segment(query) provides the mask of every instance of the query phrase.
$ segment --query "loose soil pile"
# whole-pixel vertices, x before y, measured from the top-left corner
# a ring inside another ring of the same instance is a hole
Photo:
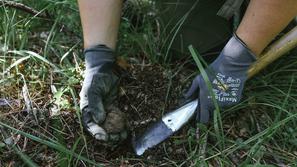
[[[83,155],[110,166],[117,166],[121,164],[129,165],[138,164],[146,165],[150,164],[155,166],[162,163],[165,164],[169,162],[167,158],[176,162],[184,160],[186,155],[183,144],[179,145],[173,144],[173,140],[169,140],[153,149],[146,152],[144,156],[140,157],[136,157],[132,149],[131,142],[132,134],[140,134],[153,122],[161,118],[162,114],[167,111],[173,109],[177,106],[183,90],[188,80],[184,70],[182,72],[170,71],[165,69],[159,65],[155,65],[144,63],[131,63],[121,78],[121,85],[119,91],[118,103],[121,110],[127,114],[129,124],[130,134],[129,138],[118,145],[111,147],[110,144],[98,142],[91,137],[87,135],[87,148],[83,148],[84,143],[81,137],[75,152],[82,152]],[[39,108],[31,112],[24,110],[24,101],[20,95],[8,98],[12,100],[8,105],[2,105],[1,112],[2,120],[11,126],[33,135],[43,138],[58,140],[56,128],[60,131],[60,137],[68,149],[72,149],[82,132],[77,115],[73,112],[65,111],[60,115],[52,118],[49,113],[49,108],[51,104],[46,103],[51,96],[50,90],[48,90],[44,87],[40,87],[40,93],[34,95],[34,105],[39,105]],[[30,156],[37,163],[42,166],[55,166],[58,156],[54,151],[43,145],[33,141],[23,136],[14,134],[13,141],[19,146],[20,150]],[[22,163],[14,151],[8,148],[4,147],[5,154],[1,155],[0,166],[9,164],[17,166]],[[187,130],[174,137],[176,139],[187,139]],[[15,85],[10,85],[9,88],[16,88],[10,92],[15,92],[20,90],[21,85],[16,83]],[[8,130],[3,128],[9,134],[13,134]],[[21,100],[13,100],[15,98]],[[4,137],[6,139],[9,135]]]
[[[24,100],[20,92],[22,85],[18,83],[9,85],[5,85],[1,93],[7,100],[0,101],[1,120],[11,126],[22,131],[47,140],[53,139],[58,141],[69,149],[84,156],[102,163],[106,166],[157,166],[161,165],[166,166],[171,166],[175,163],[180,164],[189,158],[192,149],[189,144],[189,136],[194,135],[193,131],[188,131],[193,126],[189,124],[182,129],[168,140],[152,149],[148,150],[143,156],[138,157],[133,153],[131,142],[132,138],[132,134],[141,134],[148,128],[150,124],[161,118],[162,114],[174,109],[178,106],[182,94],[189,85],[191,80],[187,77],[192,74],[193,70],[188,70],[180,64],[176,65],[176,70],[168,70],[159,65],[155,65],[146,63],[130,63],[128,69],[123,73],[119,91],[118,104],[121,111],[126,113],[129,123],[130,134],[128,139],[115,146],[109,143],[104,143],[97,141],[87,134],[85,140],[81,137],[83,132],[80,126],[79,119],[74,111],[64,111],[59,115],[54,117],[50,115],[49,109],[53,106],[50,102],[52,98],[51,92],[46,85],[35,86],[36,91],[30,92],[33,106],[39,106],[29,113],[25,108]],[[9,129],[1,128],[1,131],[3,139],[8,139],[14,142],[20,151],[24,152],[35,162],[41,166],[57,166],[57,161],[66,155],[60,154],[44,145],[33,141],[23,136],[12,133]],[[249,124],[253,124],[249,121],[250,111],[230,115],[224,122],[224,132],[227,136],[236,140],[239,138],[246,139],[249,135]],[[0,142],[0,166],[18,166],[23,163],[14,150]],[[239,162],[241,158],[245,153],[240,150],[229,156],[234,163]],[[215,145],[213,138],[208,141],[208,145]],[[191,141],[195,146],[196,139],[192,136]],[[78,166],[84,166],[82,162],[78,161]],[[252,111],[252,114],[258,115],[259,112]],[[188,161],[185,166],[191,165],[191,161]],[[73,103],[76,101],[70,98],[69,101]],[[76,90],[78,95],[80,85]]]

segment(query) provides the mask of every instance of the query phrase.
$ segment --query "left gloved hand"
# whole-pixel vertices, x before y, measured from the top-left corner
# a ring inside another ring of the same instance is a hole
[[[84,127],[90,134],[98,140],[112,142],[117,142],[123,140],[127,137],[126,120],[125,113],[121,112],[117,107],[116,98],[117,96],[118,78],[113,71],[115,60],[115,58],[111,49],[104,45],[99,45],[86,49],[84,53],[86,66],[86,67],[82,89],[80,93],[80,108],[82,112],[82,118],[81,120]]]
[[[240,39],[235,34],[229,41],[226,45],[221,53],[215,61],[205,70],[209,79],[211,83],[214,95],[220,108],[229,106],[237,104],[240,101],[245,82],[247,79],[247,72],[250,66],[256,59],[254,55]],[[185,96],[187,100],[194,97],[199,97],[200,102],[197,111],[197,120],[202,123],[206,123],[208,122],[213,111],[215,109],[212,98],[210,94],[207,86],[202,76],[198,75],[193,81],[191,86]]]

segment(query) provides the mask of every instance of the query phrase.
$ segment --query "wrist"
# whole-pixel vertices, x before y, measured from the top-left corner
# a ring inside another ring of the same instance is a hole
[[[98,67],[99,66],[103,65],[107,63],[114,63],[115,61],[114,51],[106,46],[107,45],[97,45],[92,47],[91,47],[84,50],[84,54],[85,58],[86,68]]]
[[[226,57],[232,63],[240,63],[251,64],[256,61],[256,56],[241,39],[234,33],[232,37],[225,46],[221,54],[222,55]]]

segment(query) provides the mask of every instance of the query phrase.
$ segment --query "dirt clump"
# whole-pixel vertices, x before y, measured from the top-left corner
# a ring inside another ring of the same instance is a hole
[[[111,107],[107,110],[109,110],[109,112],[106,117],[106,120],[104,122],[103,127],[106,131],[108,133],[119,133],[126,129],[127,127],[127,122],[126,115],[125,113],[120,111],[117,107]]]

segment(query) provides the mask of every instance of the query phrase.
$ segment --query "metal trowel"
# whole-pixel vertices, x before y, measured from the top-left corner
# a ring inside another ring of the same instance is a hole
[[[173,111],[168,113],[162,117],[162,119],[155,123],[149,128],[144,132],[142,136],[134,138],[132,142],[135,153],[140,156],[141,155],[148,149],[151,148],[165,140],[170,136],[177,131],[186,123],[187,123],[194,114],[198,105],[198,99],[186,103],[185,105],[184,105]]]

